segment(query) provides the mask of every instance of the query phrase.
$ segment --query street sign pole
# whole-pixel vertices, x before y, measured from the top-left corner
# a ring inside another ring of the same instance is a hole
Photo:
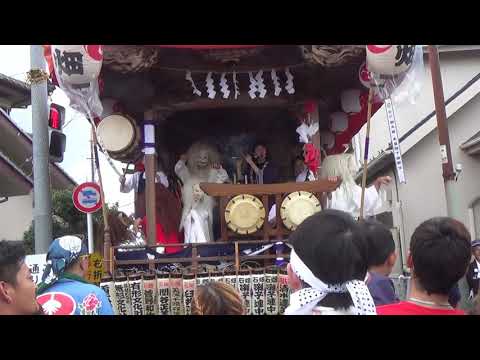
[[[45,71],[46,64],[43,52],[43,47],[40,45],[31,45],[30,50],[31,70],[29,74],[31,86],[32,122],[33,144],[33,167],[34,189],[34,232],[35,254],[47,253],[50,244],[52,240],[52,217],[51,194],[49,170],[48,106],[47,75]]]

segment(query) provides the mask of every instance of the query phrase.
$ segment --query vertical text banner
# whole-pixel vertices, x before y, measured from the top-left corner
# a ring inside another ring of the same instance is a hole
[[[387,98],[384,102],[386,110],[387,115],[387,119],[390,136],[394,158],[395,163],[397,171],[398,177],[399,182],[403,184],[406,182],[400,145],[398,136],[398,132],[397,125],[395,117],[393,104],[391,98]]]

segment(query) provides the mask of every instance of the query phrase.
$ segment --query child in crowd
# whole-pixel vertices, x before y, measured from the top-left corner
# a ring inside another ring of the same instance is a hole
[[[395,293],[394,285],[392,281],[389,277],[395,264],[397,257],[395,249],[395,243],[391,232],[389,228],[383,224],[375,220],[371,219],[362,223],[364,233],[368,248],[368,271],[366,283],[375,303],[376,306],[384,305],[398,302],[398,298]]]

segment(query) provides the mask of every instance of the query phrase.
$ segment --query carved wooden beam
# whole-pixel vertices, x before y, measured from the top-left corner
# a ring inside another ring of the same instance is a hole
[[[272,195],[286,193],[290,193],[298,191],[305,191],[315,193],[331,192],[337,189],[341,182],[342,181],[335,182],[324,180],[319,180],[317,181],[299,183],[286,183],[261,185],[253,184],[244,185],[240,184],[227,184],[205,183],[200,183],[200,188],[206,193],[211,196],[217,197],[228,196],[232,196],[244,194],[257,195]]]

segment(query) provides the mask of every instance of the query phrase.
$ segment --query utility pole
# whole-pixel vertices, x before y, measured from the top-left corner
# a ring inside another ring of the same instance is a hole
[[[429,57],[429,63],[431,72],[434,98],[441,157],[447,209],[448,216],[464,222],[464,216],[456,194],[456,174],[454,170],[452,159],[447,119],[439,58],[438,50],[436,46],[428,45]]]
[[[52,215],[51,194],[49,170],[49,144],[48,121],[48,98],[47,83],[48,75],[45,71],[46,63],[44,56],[42,45],[30,45],[31,70],[29,74],[31,85],[33,149],[34,202],[34,226],[35,254],[47,253],[50,244],[52,240]]]

